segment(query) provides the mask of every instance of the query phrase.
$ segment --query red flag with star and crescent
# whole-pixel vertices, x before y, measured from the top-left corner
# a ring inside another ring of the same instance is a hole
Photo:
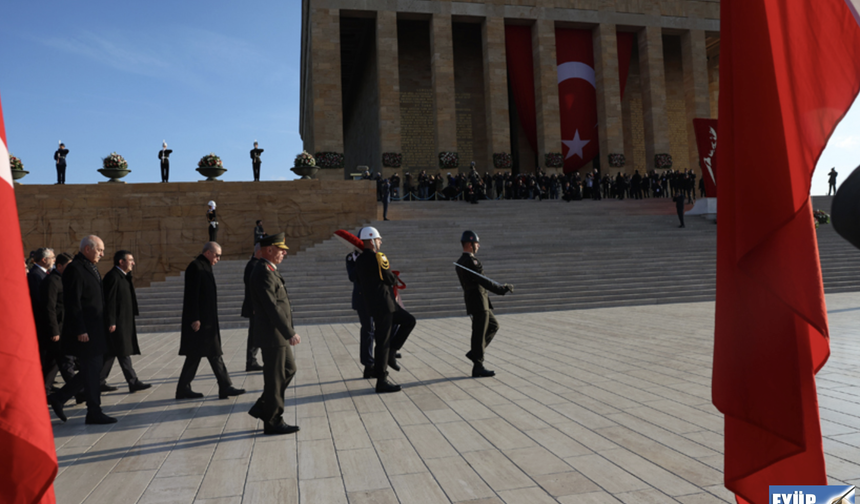
[[[593,160],[599,154],[597,102],[592,34],[591,30],[558,28],[556,32],[556,49],[562,147],[565,173],[577,171]],[[619,75],[621,98],[623,96],[629,68],[634,34],[619,32],[617,36]]]
[[[5,238],[0,250],[0,454],[0,501],[7,503],[54,503],[55,499],[52,485],[58,470],[53,434],[48,413],[34,320],[26,278],[24,255],[3,120],[0,104],[0,235]]]

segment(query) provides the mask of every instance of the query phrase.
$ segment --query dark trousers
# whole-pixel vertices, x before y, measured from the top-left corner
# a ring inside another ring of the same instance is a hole
[[[65,182],[66,166],[65,164],[61,165],[57,164],[59,165],[56,165],[57,175],[58,184],[64,184]]]
[[[388,361],[390,351],[396,351],[400,350],[416,324],[416,319],[401,307],[397,306],[395,312],[384,312],[373,314],[375,346],[374,358],[375,372],[377,378],[384,379],[387,373]],[[399,329],[392,335],[392,325],[400,325]]]
[[[42,365],[43,375],[45,382],[46,390],[50,390],[59,371],[65,383],[69,383],[75,374],[74,369],[74,357],[66,355],[58,351],[48,351],[43,357]]]
[[[254,408],[262,408],[263,414],[261,418],[266,425],[277,426],[283,423],[284,401],[284,394],[297,370],[293,354],[290,346],[270,348],[260,348],[263,359],[263,365],[264,389]]]
[[[492,341],[499,328],[499,325],[492,311],[482,311],[472,315],[472,328],[470,357],[473,362],[477,364],[482,364],[484,359],[484,352],[486,348]]]
[[[685,226],[684,221],[684,210],[683,208],[679,208],[677,211],[678,216],[680,223],[681,226]]]
[[[382,198],[383,210],[383,215],[384,219],[387,219],[387,214],[389,203],[390,198],[385,197],[387,198]]]
[[[360,361],[363,366],[374,366],[373,352],[374,334],[374,329],[373,320],[366,308],[362,305],[361,307],[356,309],[360,323]]]
[[[831,196],[831,190],[834,195],[836,192],[836,187],[835,183],[829,183],[827,196]]]
[[[131,356],[126,356],[118,357],[110,355],[106,355],[100,376],[100,385],[104,385],[106,382],[111,370],[114,360],[118,361],[126,382],[130,385],[137,384],[139,380],[132,365]]]
[[[79,367],[79,371],[55,396],[61,403],[65,403],[72,397],[83,391],[86,401],[88,414],[101,413],[100,400],[100,386],[99,379],[103,364],[103,355],[95,355],[97,356],[78,357],[77,360]]]
[[[259,181],[260,177],[260,171],[261,163],[252,163],[253,169],[254,182],[255,181]]]
[[[168,182],[169,178],[169,164],[161,164],[161,174],[162,182]]]
[[[186,356],[185,362],[181,371],[177,388],[177,392],[185,392],[191,389],[191,382],[196,375],[202,356]],[[207,356],[209,362],[219,386],[219,389],[226,389],[233,386],[225,365],[221,356]]]
[[[249,327],[246,348],[246,367],[257,364],[256,354],[259,349],[253,343],[254,323],[254,319],[252,316],[249,320]]]
[[[209,241],[212,242],[217,242],[218,229],[216,225],[214,228],[211,224],[208,227]]]

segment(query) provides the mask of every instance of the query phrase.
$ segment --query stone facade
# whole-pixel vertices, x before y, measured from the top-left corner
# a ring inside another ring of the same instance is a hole
[[[462,171],[475,159],[480,171],[492,171],[492,153],[513,152],[521,173],[544,168],[543,155],[548,152],[562,152],[555,57],[555,28],[589,28],[593,32],[601,169],[613,171],[606,162],[609,153],[624,153],[627,163],[621,170],[630,173],[654,168],[654,154],[670,153],[676,170],[698,166],[691,120],[696,117],[717,117],[720,0],[303,0],[303,69],[302,90],[302,137],[307,151],[347,149],[345,170],[321,170],[317,178],[334,179],[355,171],[355,165],[365,165],[388,176],[395,172],[439,171],[438,152],[458,151]],[[509,95],[505,49],[505,24],[526,24],[532,27],[538,143],[538,153],[528,146]],[[368,73],[356,68],[356,61],[342,61],[339,70],[335,54],[348,54],[338,47],[355,38],[350,27],[354,18],[373,19],[373,57],[359,63],[370,66]],[[616,30],[636,33],[624,99],[619,99]],[[381,152],[401,152],[403,167],[381,169]],[[343,97],[353,95],[358,85],[362,112],[357,115]],[[376,138],[353,141],[373,131]]]
[[[223,259],[245,259],[253,253],[253,230],[256,219],[262,219],[268,233],[285,232],[290,251],[294,253],[330,237],[336,229],[352,229],[377,217],[375,184],[369,181],[311,181],[269,182],[187,182],[160,184],[34,185],[16,185],[15,189],[24,249],[31,250],[45,246],[54,248],[57,254],[63,252],[76,253],[81,239],[94,233],[104,240],[107,252],[98,266],[104,275],[112,266],[112,256],[117,250],[126,249],[133,253],[137,264],[134,271],[135,283],[139,288],[179,273],[199,254],[208,238],[206,213],[208,200],[216,201],[219,225],[218,242],[222,245]]]

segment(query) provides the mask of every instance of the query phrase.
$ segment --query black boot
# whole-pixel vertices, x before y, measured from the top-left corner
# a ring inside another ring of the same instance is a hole
[[[475,363],[472,370],[472,377],[491,377],[495,375],[494,371],[484,368],[483,364]]]
[[[389,383],[385,377],[377,379],[376,390],[377,393],[387,393],[396,392],[401,390],[401,386],[399,385]]]

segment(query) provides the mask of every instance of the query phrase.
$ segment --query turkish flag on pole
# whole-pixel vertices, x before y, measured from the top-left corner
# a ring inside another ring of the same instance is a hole
[[[23,249],[2,116],[2,106],[0,106],[0,234],[3,238],[3,244],[0,248],[0,454],[0,500],[4,503],[55,503],[52,485],[58,469],[53,434],[48,411],[35,328],[26,279]]]
[[[860,28],[847,0],[722,0],[719,123],[720,186],[716,317],[712,401],[725,416],[725,482],[740,503],[766,504],[769,485],[826,485],[826,476],[814,375],[829,357],[829,336],[819,260],[809,193],[814,166],[833,130],[850,107],[860,88]]]

